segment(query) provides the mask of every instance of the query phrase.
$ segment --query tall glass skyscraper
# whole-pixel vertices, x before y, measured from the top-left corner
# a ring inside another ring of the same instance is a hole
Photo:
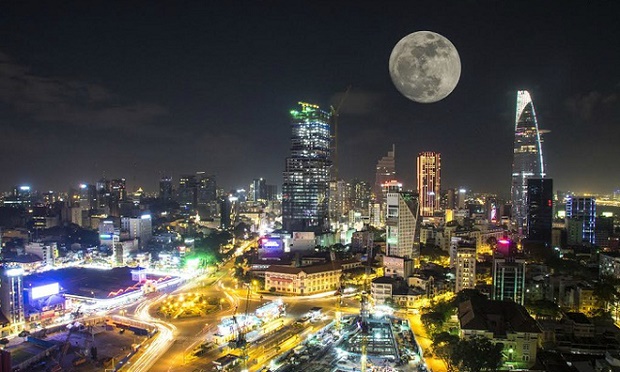
[[[545,174],[543,156],[541,145],[541,136],[539,130],[534,107],[532,100],[528,91],[523,90],[517,92],[517,97],[515,125],[514,153],[512,171],[512,185],[511,189],[512,201],[512,220],[519,233],[523,234],[526,228],[527,214],[527,178],[544,178]]]
[[[419,194],[420,202],[421,215],[425,217],[433,216],[436,211],[440,209],[441,165],[441,157],[440,153],[434,152],[420,152],[417,158],[417,189]]]
[[[328,227],[328,198],[331,162],[330,157],[330,114],[317,106],[309,103],[299,102],[299,109],[290,111],[292,132],[291,141],[291,155],[286,159],[282,192],[282,208],[283,228],[289,232],[298,231],[322,231]]]

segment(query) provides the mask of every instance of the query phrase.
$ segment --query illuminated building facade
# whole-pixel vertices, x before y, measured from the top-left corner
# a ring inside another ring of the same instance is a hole
[[[388,151],[387,155],[381,158],[378,162],[376,168],[376,175],[375,186],[373,190],[377,201],[384,202],[385,194],[382,195],[382,188],[384,184],[396,178],[395,159],[395,145],[393,145],[391,151]]]
[[[512,184],[511,188],[512,204],[512,216],[513,222],[518,232],[522,234],[526,231],[527,215],[527,178],[544,178],[545,176],[543,156],[541,144],[541,134],[539,130],[535,110],[532,100],[528,91],[517,91],[517,98],[515,124],[515,130],[514,149],[512,169]]]
[[[261,178],[257,178],[259,179],[254,179],[250,185],[250,190],[248,195],[248,199],[255,202],[262,201],[268,201],[267,194],[267,185],[265,179]]]
[[[298,110],[290,110],[292,131],[291,142],[291,154],[286,160],[283,174],[282,201],[282,210],[283,228],[289,232],[298,231],[322,231],[327,229],[330,170],[331,166],[330,153],[330,144],[331,138],[329,121],[331,117],[329,113],[312,104],[300,102]]]
[[[4,316],[10,323],[12,331],[22,331],[24,324],[24,312],[23,289],[23,279],[24,271],[22,267],[18,265],[9,265],[5,264],[0,271],[1,272],[0,281],[0,310]]]
[[[464,289],[470,288],[474,288],[476,283],[476,246],[462,245],[464,246],[457,246],[456,252],[455,277],[455,293],[457,293]]]
[[[594,245],[596,241],[595,233],[596,223],[596,199],[591,197],[582,197],[572,196],[566,199],[566,216],[568,231],[568,244],[575,244],[588,243]]]
[[[121,229],[129,233],[129,239],[138,239],[141,248],[145,248],[152,235],[152,219],[150,214],[144,214],[139,217],[121,217]]]
[[[347,193],[349,199],[348,203],[351,209],[367,214],[369,210],[371,199],[371,188],[368,182],[356,179],[354,179],[347,185],[348,189]]]
[[[331,180],[329,183],[329,199],[328,203],[330,226],[332,230],[336,230],[340,228],[340,225],[349,209],[347,194],[348,189],[345,180]]]
[[[432,152],[420,152],[417,158],[417,189],[419,194],[421,215],[425,217],[432,217],[436,211],[440,210],[440,196],[441,174],[441,157],[440,153]]]
[[[204,172],[196,172],[196,201],[198,206],[202,206],[207,205],[216,201],[217,197],[217,186],[216,179],[215,175],[211,175]]]
[[[513,301],[521,305],[524,305],[525,285],[525,260],[509,256],[505,257],[498,255],[493,259],[493,300],[508,300]]]
[[[179,179],[178,196],[178,201],[181,207],[187,210],[195,209],[197,205],[197,194],[196,189],[197,185],[196,176],[194,175],[181,175]]]
[[[78,206],[85,210],[89,210],[97,208],[98,204],[96,186],[89,184],[79,184],[79,197]]]
[[[266,269],[265,274],[265,290],[283,294],[294,295],[306,295],[331,291],[338,289],[340,285],[340,281],[342,273],[342,265],[338,262],[332,262],[332,263],[302,267],[279,266],[273,265]]]
[[[406,192],[391,192],[387,194],[386,211],[386,241],[387,255],[392,256],[408,258],[415,260],[419,259],[419,247],[416,240],[416,235],[418,234],[419,218],[419,203],[417,198],[412,193]]]
[[[528,240],[532,241],[543,242],[549,247],[551,243],[553,212],[553,183],[552,179],[546,178],[531,178],[527,180],[527,206],[527,234]]]

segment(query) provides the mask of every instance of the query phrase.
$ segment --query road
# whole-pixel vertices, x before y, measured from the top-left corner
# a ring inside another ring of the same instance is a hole
[[[447,371],[445,363],[440,359],[433,356],[432,357],[431,348],[432,341],[428,337],[425,329],[422,323],[420,318],[420,314],[415,314],[407,313],[406,317],[409,321],[410,325],[418,343],[423,351],[425,361],[428,367],[434,372],[443,372]]]
[[[259,307],[276,298],[282,299],[286,306],[287,316],[276,321],[281,322],[278,332],[264,339],[259,343],[249,345],[247,351],[250,372],[257,370],[269,360],[293,348],[322,324],[309,325],[304,328],[291,328],[293,321],[304,315],[313,307],[321,307],[325,315],[331,320],[338,314],[359,314],[359,301],[352,298],[338,297],[330,293],[324,295],[303,297],[283,297],[252,291],[248,292],[248,288],[239,288],[234,277],[234,260],[229,260],[220,270],[210,277],[199,277],[180,287],[171,294],[194,292],[212,297],[225,299],[220,310],[202,317],[168,320],[164,320],[154,317],[157,302],[163,300],[167,295],[151,297],[138,306],[131,306],[123,310],[128,316],[132,315],[137,319],[148,322],[158,327],[159,331],[155,339],[134,357],[127,369],[133,371],[171,372],[193,370],[210,370],[213,366],[212,361],[230,352],[230,348],[226,346],[212,350],[200,357],[193,356],[196,346],[204,342],[208,335],[214,333],[222,317],[246,312],[252,313]],[[427,338],[418,314],[406,314],[419,344],[426,353],[425,359],[429,367],[436,372],[442,372],[447,369],[441,360],[429,356],[431,341]],[[241,350],[233,350],[235,354],[240,354]]]

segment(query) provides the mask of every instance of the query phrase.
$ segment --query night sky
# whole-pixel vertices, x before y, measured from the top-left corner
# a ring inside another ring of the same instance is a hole
[[[347,86],[353,86],[340,110],[340,175],[346,179],[357,177],[374,182],[375,162],[396,143],[398,177],[410,188],[415,188],[415,155],[422,150],[442,152],[442,188],[459,186],[509,195],[516,89],[530,90],[542,129],[548,129],[543,148],[548,175],[554,179],[556,189],[609,193],[620,185],[620,7],[616,1],[539,1],[369,2],[224,1],[184,2],[32,2],[4,1],[0,7],[0,190],[8,190],[12,185],[30,183],[35,189],[64,191],[81,182],[93,182],[104,175],[108,178],[126,177],[130,191],[138,185],[154,192],[161,174],[171,174],[177,182],[179,174],[201,171],[217,174],[218,184],[227,189],[246,187],[252,178],[263,177],[280,188],[291,133],[288,112],[300,99],[326,107],[337,103]],[[393,86],[387,68],[392,48],[405,34],[427,29],[446,36],[458,49],[463,67],[459,84],[449,97],[435,104],[419,104],[405,99]]]

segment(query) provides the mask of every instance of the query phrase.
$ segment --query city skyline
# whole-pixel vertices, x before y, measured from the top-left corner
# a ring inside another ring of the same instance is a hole
[[[395,168],[406,189],[415,189],[415,155],[421,151],[439,151],[444,159],[442,185],[509,195],[515,91],[527,88],[536,104],[540,129],[551,130],[544,145],[548,173],[558,190],[611,193],[619,184],[620,165],[607,160],[617,158],[620,150],[609,139],[619,137],[617,122],[620,105],[614,64],[620,52],[607,47],[620,33],[613,20],[616,4],[575,4],[569,8],[556,3],[539,4],[523,14],[521,4],[504,4],[493,12],[482,3],[429,7],[422,12],[400,7],[386,8],[372,3],[352,4],[264,7],[259,4],[180,7],[154,6],[148,10],[99,3],[61,8],[3,3],[2,12],[7,21],[0,28],[5,43],[0,49],[0,115],[3,119],[1,191],[26,182],[38,190],[64,191],[70,186],[106,178],[126,178],[129,192],[138,186],[154,192],[162,175],[178,176],[203,171],[216,175],[225,189],[247,187],[253,178],[261,177],[281,186],[282,161],[287,155],[289,143],[288,110],[302,99],[326,107],[340,103],[347,85],[352,87],[339,112],[339,176],[373,181],[376,163],[394,143],[399,149]],[[422,105],[405,100],[393,87],[388,72],[388,54],[398,40],[409,33],[427,29],[441,33],[455,44],[463,63],[461,80],[452,94],[436,104]],[[584,156],[584,145],[593,151]],[[526,22],[531,33],[521,29]]]

